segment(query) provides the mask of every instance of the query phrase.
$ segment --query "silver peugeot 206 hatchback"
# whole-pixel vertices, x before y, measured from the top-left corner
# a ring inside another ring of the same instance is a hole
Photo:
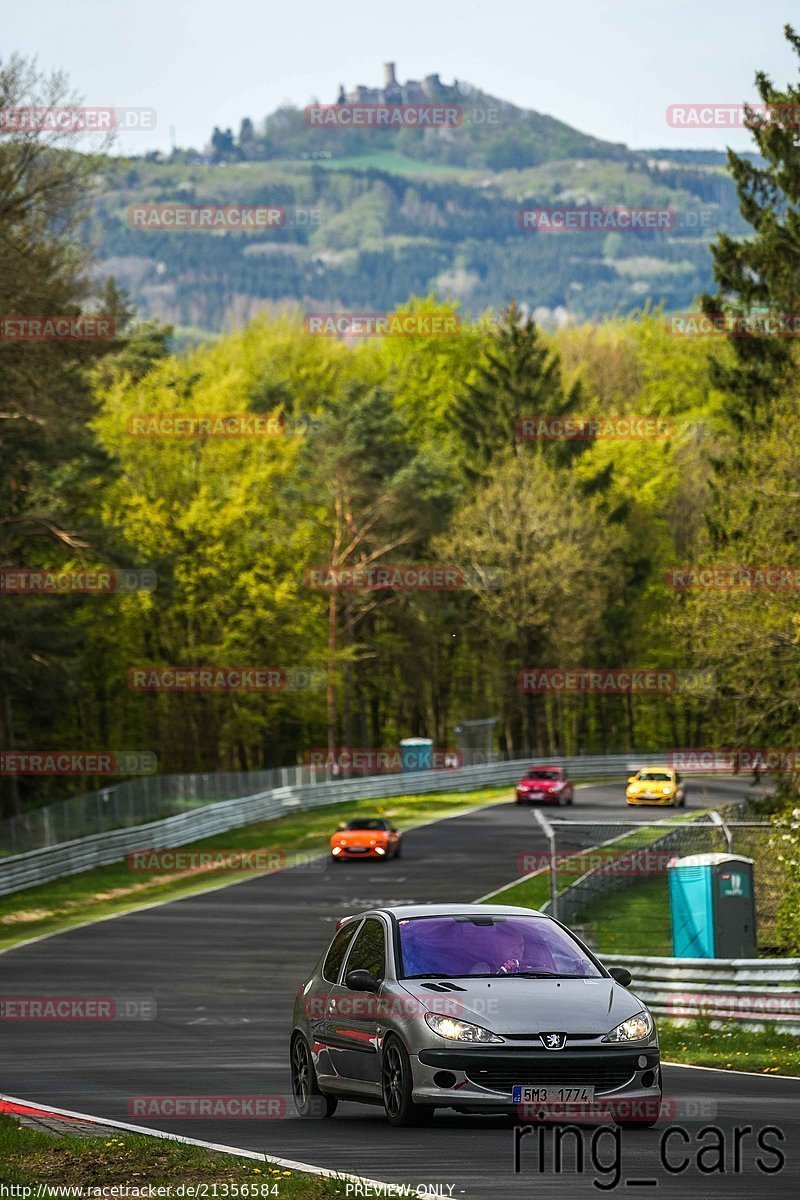
[[[655,1022],[642,1001],[628,988],[632,976],[622,967],[606,969],[579,939],[555,919],[533,910],[511,906],[434,904],[380,908],[342,918],[327,950],[296,994],[290,1050],[293,1095],[297,1110],[303,1117],[332,1116],[340,1099],[382,1104],[391,1125],[426,1125],[440,1106],[463,1112],[506,1112],[525,1119],[587,1115],[626,1125],[651,1126],[658,1117],[661,1101],[660,1060]]]

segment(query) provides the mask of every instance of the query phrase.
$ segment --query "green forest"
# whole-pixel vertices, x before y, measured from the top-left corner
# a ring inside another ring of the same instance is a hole
[[[98,273],[112,273],[129,291],[141,315],[172,323],[177,330],[219,332],[294,301],[308,310],[351,308],[386,311],[430,291],[459,298],[464,313],[477,318],[487,307],[502,308],[510,296],[554,325],[565,314],[588,320],[637,310],[649,301],[680,312],[713,283],[709,243],[718,230],[740,235],[746,232],[731,179],[722,166],[683,164],[642,154],[618,158],[575,158],[523,168],[489,172],[412,160],[387,147],[329,161],[279,160],[220,162],[102,159],[97,168],[104,185],[89,210],[81,236],[96,247]],[[286,209],[286,225],[263,232],[216,231],[212,236],[130,227],[131,206],[164,203],[190,204],[276,204]],[[674,213],[674,229],[619,232],[540,233],[520,228],[519,215],[525,205],[577,205],[654,206]]]
[[[79,238],[95,200],[97,160],[31,133],[0,144],[0,284],[3,313],[95,313],[114,320],[117,334],[107,342],[0,340],[2,374],[0,557],[3,567],[50,570],[146,568],[157,581],[152,589],[115,594],[2,595],[1,731],[5,747],[115,747],[150,751],[163,772],[243,770],[302,762],[312,746],[386,747],[418,734],[449,748],[459,721],[497,716],[497,749],[510,755],[639,751],[695,746],[798,744],[798,619],[795,591],[785,588],[677,589],[669,583],[673,568],[800,563],[795,441],[800,403],[795,346],[787,339],[673,336],[660,309],[545,332],[513,300],[446,337],[388,337],[346,341],[306,333],[301,308],[263,317],[208,343],[178,350],[168,326],[142,320],[112,278],[96,295],[91,250]],[[798,311],[800,238],[797,133],[752,122],[758,160],[730,155],[730,172],[749,237],[719,236],[712,248],[716,292],[700,298],[706,312]],[[311,671],[313,685],[258,692],[186,693],[140,691],[128,686],[131,669],[209,666]],[[524,668],[652,668],[687,673],[670,694],[552,695],[521,692],[517,678]],[[464,579],[450,590],[354,590],[310,586],[309,571],[403,565],[458,567]],[[667,421],[668,435],[649,439],[520,441],[518,423],[532,417],[604,418],[612,413]],[[271,437],[133,437],[132,419],[142,414],[267,414]],[[12,59],[0,76],[5,101],[54,100],[61,82]],[[65,780],[3,779],[4,813],[65,794]],[[459,302],[419,292],[399,306],[405,311],[450,313]],[[764,101],[786,96],[762,79]]]

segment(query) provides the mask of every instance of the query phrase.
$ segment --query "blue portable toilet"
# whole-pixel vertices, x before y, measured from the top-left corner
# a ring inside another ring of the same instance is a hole
[[[411,772],[432,769],[432,758],[433,740],[428,738],[407,738],[400,741],[401,755],[401,766],[403,772]]]
[[[753,860],[735,855],[714,853],[687,856],[670,862],[667,868],[672,934],[673,956],[684,958],[738,958],[753,957],[757,955]]]

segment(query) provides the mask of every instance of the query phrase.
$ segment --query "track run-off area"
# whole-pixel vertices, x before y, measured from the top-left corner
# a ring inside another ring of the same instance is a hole
[[[442,1109],[428,1129],[391,1129],[377,1106],[343,1103],[330,1121],[302,1121],[295,1113],[290,1098],[288,1043],[294,994],[329,940],[339,916],[388,903],[472,902],[518,877],[520,855],[548,849],[531,810],[510,803],[489,806],[414,828],[404,833],[402,858],[385,862],[330,863],[327,859],[48,936],[0,953],[0,993],[6,996],[63,996],[126,997],[155,1002],[156,1018],[148,1021],[0,1021],[0,1092],[58,1108],[126,1122],[396,1184],[423,1185],[442,1195],[480,1200],[502,1196],[596,1196],[605,1192],[690,1198],[800,1195],[800,1080],[668,1065],[663,1068],[664,1094],[676,1111],[649,1131],[580,1126],[556,1148],[558,1126],[541,1126],[522,1136],[506,1118],[462,1115]],[[146,1119],[130,1114],[133,1097],[274,1096],[274,1119]],[[573,806],[544,812],[574,821],[653,822],[673,811],[626,807],[621,784],[579,786]],[[691,780],[686,809],[713,807],[749,795],[748,780]],[[558,852],[588,848],[611,835],[582,826],[572,836],[560,829]],[[357,1184],[341,1182],[342,1195],[358,1195]]]

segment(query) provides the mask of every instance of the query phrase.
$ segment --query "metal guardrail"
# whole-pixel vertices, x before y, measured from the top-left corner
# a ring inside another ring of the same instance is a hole
[[[633,977],[631,989],[655,1015],[678,1021],[690,1020],[703,1016],[715,1021],[735,1021],[746,1026],[769,1026],[792,1034],[800,1033],[800,958],[772,959],[708,959],[652,957],[608,954],[602,957],[607,964],[627,967]]]
[[[17,815],[0,820],[0,854],[16,855],[101,833],[163,819],[229,799],[235,799],[277,788],[326,781],[325,771],[309,766],[297,766],[245,772],[143,775],[120,783],[110,783],[94,791],[24,811]]]
[[[322,781],[295,786],[275,787],[233,799],[224,800],[149,823],[99,833],[0,859],[0,896],[119,861],[136,850],[174,848],[245,825],[277,818],[293,810],[306,810],[320,805],[439,792],[447,792],[513,784],[532,763],[566,766],[571,779],[623,776],[635,767],[658,764],[664,756],[636,754],[579,758],[521,759],[436,771],[425,771],[337,781]]]

